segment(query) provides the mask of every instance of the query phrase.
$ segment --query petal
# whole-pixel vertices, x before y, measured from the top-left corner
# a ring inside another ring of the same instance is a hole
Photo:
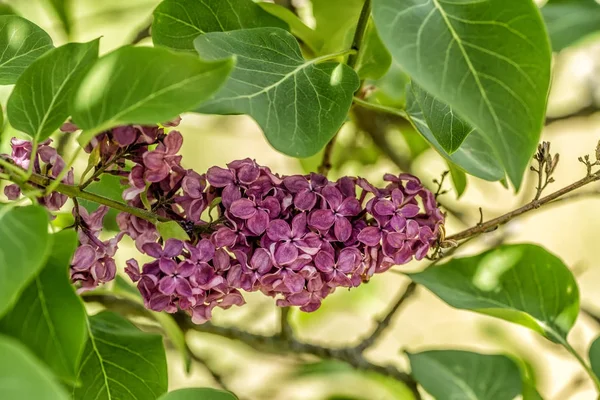
[[[118,143],[121,147],[125,147],[131,145],[137,140],[138,136],[138,131],[134,126],[128,125],[130,126],[122,126],[113,128],[112,132],[112,136],[116,143]]]
[[[309,189],[304,189],[297,193],[294,199],[294,205],[298,210],[308,211],[315,207],[317,200],[317,195]]]
[[[239,291],[235,290],[232,290],[231,292],[224,296],[222,300],[219,302],[218,306],[221,308],[226,309],[234,305],[238,306],[242,306],[246,303],[242,295]]]
[[[165,137],[164,142],[166,149],[167,154],[172,155],[176,154],[181,148],[183,143],[183,138],[180,132],[176,130],[172,131]]]
[[[229,269],[231,262],[231,257],[227,252],[227,251],[221,248],[217,249],[214,256],[213,257],[213,264],[216,270],[219,271],[224,271]]]
[[[154,183],[159,182],[163,180],[168,177],[170,170],[169,166],[165,163],[162,163],[160,169],[147,169],[144,174],[144,177],[146,181]]]
[[[338,256],[337,265],[337,270],[338,270],[344,273],[350,273],[354,271],[360,264],[362,260],[361,254],[359,250],[355,248],[343,248]]]
[[[149,308],[154,311],[158,312],[163,311],[168,308],[171,302],[171,300],[169,296],[165,296],[160,294],[161,293],[154,293],[148,302],[148,308]]]
[[[356,197],[356,185],[355,180],[354,178],[346,177],[341,177],[337,182],[337,186],[340,191],[345,198],[349,197],[354,198]]]
[[[343,198],[341,193],[338,189],[330,185],[323,188],[321,193],[329,205],[331,209],[336,210],[341,205]]]
[[[394,215],[395,211],[396,211],[396,207],[391,201],[387,200],[380,200],[375,203],[375,204],[373,208],[376,213],[380,215],[385,215],[387,216]]]
[[[16,200],[20,197],[21,193],[20,187],[19,186],[15,184],[10,184],[12,185],[7,185],[4,189],[4,193],[8,199],[9,200]]]
[[[376,246],[380,243],[381,237],[381,232],[379,228],[373,226],[369,226],[363,229],[362,229],[358,236],[358,240],[363,243],[371,247]]]
[[[304,288],[305,280],[302,276],[291,271],[286,271],[283,277],[283,282],[290,292],[297,293],[301,292]]]
[[[407,220],[403,217],[401,216],[395,215],[391,218],[390,222],[390,226],[397,232],[401,232],[405,229],[407,224]]]
[[[355,198],[345,198],[337,211],[340,214],[344,216],[354,216],[358,215],[361,211],[361,206],[359,201]]]
[[[260,207],[264,209],[268,212],[270,220],[271,219],[273,219],[277,217],[281,212],[281,206],[278,200],[274,197],[271,196],[266,198],[260,203]]]
[[[252,201],[248,199],[243,198],[238,200],[237,200],[232,203],[230,208],[230,212],[235,216],[242,219],[248,219],[255,215],[257,211],[256,204]]]
[[[262,275],[266,273],[271,269],[273,264],[272,262],[270,253],[266,249],[262,248],[257,248],[251,258],[250,262],[250,266],[260,274]]]
[[[246,184],[250,184],[254,182],[259,178],[260,174],[260,170],[254,162],[250,163],[252,164],[247,164],[241,167],[237,172],[238,180],[242,183]]]
[[[209,240],[205,239],[200,240],[196,246],[196,248],[198,251],[198,260],[205,262],[212,260],[215,254],[215,246]]]
[[[95,262],[96,258],[96,253],[93,247],[89,245],[80,245],[74,255],[71,263],[74,269],[80,271],[87,269]]]
[[[269,224],[269,216],[266,211],[262,210],[257,210],[256,214],[247,221],[246,225],[251,232],[258,236],[264,233],[267,228]]]
[[[282,220],[274,220],[269,223],[267,230],[267,234],[269,238],[274,241],[284,241],[290,239],[292,234],[290,227],[286,221]]]
[[[402,233],[395,232],[391,232],[386,235],[385,240],[388,244],[394,248],[398,249],[402,248],[402,247],[406,241],[406,234]]]
[[[142,246],[143,252],[151,257],[155,258],[159,258],[161,257],[163,253],[162,248],[158,243],[147,243]]]
[[[414,220],[408,220],[407,222],[406,231],[406,235],[408,239],[413,239],[417,237],[419,232],[419,224]]]
[[[310,292],[306,291],[300,291],[302,292],[295,293],[288,296],[286,298],[288,302],[291,306],[303,306],[309,303],[311,299],[311,295]]]
[[[229,247],[235,245],[237,238],[237,233],[229,228],[223,227],[218,230],[213,236],[213,240],[216,247]]]
[[[207,179],[210,184],[215,187],[220,188],[225,187],[234,181],[234,177],[233,173],[229,169],[225,169],[218,167],[214,166],[209,169],[207,173]]]
[[[309,224],[310,226],[323,231],[327,230],[334,224],[335,220],[334,213],[330,210],[315,210],[310,213],[309,218]]]
[[[176,286],[175,291],[176,291],[178,295],[185,297],[190,297],[193,295],[191,286],[187,279],[179,277],[176,280]]]
[[[193,308],[192,313],[191,319],[194,324],[202,324],[208,322],[212,317],[212,306],[202,305]]]
[[[221,195],[222,199],[222,205],[228,208],[231,207],[232,203],[239,199],[241,199],[241,196],[240,189],[236,186],[232,184],[228,184],[230,185],[225,186]]]
[[[324,251],[320,251],[315,257],[315,267],[321,271],[327,273],[332,272],[335,262],[333,255],[331,253]]]
[[[302,238],[307,232],[307,217],[306,213],[300,213],[293,218],[292,222],[292,226],[291,237],[297,239]]]
[[[169,258],[175,257],[180,255],[183,249],[183,242],[179,240],[171,238],[171,239],[166,240],[165,244],[164,245],[163,256]]]
[[[134,259],[130,259],[126,261],[126,265],[125,272],[130,278],[133,282],[136,282],[140,280],[141,276],[138,262]]]
[[[335,219],[334,232],[335,236],[339,241],[343,242],[347,241],[350,237],[352,233],[352,226],[349,220],[342,216],[336,216]]]
[[[177,264],[174,260],[166,258],[160,258],[159,262],[159,266],[160,268],[165,274],[170,275],[174,274],[177,270]]]
[[[304,176],[298,175],[291,175],[293,176],[288,176],[283,179],[283,184],[289,191],[293,193],[297,193],[305,189],[309,189],[310,187],[308,180]]]
[[[276,248],[274,256],[275,260],[277,264],[282,265],[288,264],[294,261],[298,256],[298,249],[293,244],[289,243],[280,243]]]
[[[165,295],[171,295],[175,292],[176,286],[177,283],[175,278],[171,276],[168,276],[161,279],[158,286],[159,291]]]
[[[183,277],[186,278],[192,275],[197,269],[197,264],[194,263],[187,260],[184,260],[178,264],[177,269],[178,274]]]
[[[391,196],[393,202],[396,207],[400,207],[404,202],[405,197],[401,190],[397,189],[394,189],[392,192]]]
[[[415,217],[415,216],[419,214],[420,210],[420,206],[413,204],[406,204],[401,208],[400,212],[404,217],[409,218]]]

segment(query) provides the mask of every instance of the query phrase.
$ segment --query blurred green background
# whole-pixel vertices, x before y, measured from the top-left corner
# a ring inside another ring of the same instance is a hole
[[[421,287],[380,340],[366,355],[374,362],[408,368],[403,350],[418,351],[437,348],[453,348],[487,352],[513,354],[524,359],[534,367],[540,393],[547,399],[591,399],[595,397],[592,385],[585,377],[579,366],[565,351],[524,328],[487,317],[450,308]],[[206,334],[189,334],[190,346],[240,399],[272,400],[383,400],[412,398],[401,384],[380,376],[356,372],[342,364],[323,362],[308,356],[277,356],[262,354],[240,343]],[[576,158],[593,152],[600,135],[600,118],[593,113],[600,100],[600,41],[591,39],[555,55],[553,83],[548,113],[550,118],[542,136],[562,158],[549,191],[564,186],[583,176],[586,171]],[[600,313],[600,269],[597,264],[600,186],[585,188],[590,194],[533,212],[461,249],[462,254],[475,253],[501,242],[533,242],[544,246],[562,258],[573,270],[579,280],[583,308]],[[185,115],[179,129],[184,134],[183,165],[202,173],[213,165],[222,165],[236,159],[251,157],[281,174],[301,173],[317,169],[320,156],[300,161],[277,153],[268,144],[256,124],[249,117]],[[68,38],[50,0],[15,0],[4,2],[50,33],[56,45],[71,41],[88,41],[101,36],[101,54],[130,42],[150,22],[152,10],[159,0],[71,0],[71,32]],[[339,291],[327,299],[320,310],[311,314],[292,312],[293,328],[300,339],[332,347],[353,345],[371,330],[376,320],[402,292],[408,281],[401,275],[391,271],[352,291]],[[423,145],[417,135],[407,126],[391,126],[384,136],[389,148],[384,153],[350,120],[340,135],[334,151],[331,178],[346,175],[360,175],[378,184],[385,172],[399,174],[398,163],[431,186],[448,166],[434,151]],[[449,180],[441,201],[461,217],[449,216],[447,231],[454,232],[478,222],[480,206],[487,220],[530,200],[534,196],[535,175],[529,173],[520,193],[469,176],[466,193],[459,200]],[[238,326],[255,333],[272,334],[278,327],[279,311],[272,300],[260,294],[247,294],[248,305],[240,309],[215,310],[214,323],[226,326]],[[170,357],[170,389],[194,386],[220,386],[202,363],[195,363],[191,374],[185,374],[178,352],[171,350]],[[570,336],[576,348],[583,355],[600,327],[592,318],[582,314]],[[401,102],[405,78],[396,71],[384,77],[382,96]],[[117,258],[121,272],[126,259],[139,256],[129,240],[124,240]],[[0,139],[0,151],[9,152],[8,140],[19,133],[7,126]],[[425,264],[413,263],[394,269],[398,271],[420,270]],[[0,101],[5,108],[10,86],[0,89]],[[389,159],[390,151],[397,157],[396,164]],[[80,171],[86,166],[83,158],[78,166]],[[144,39],[140,45],[151,44],[150,39]]]

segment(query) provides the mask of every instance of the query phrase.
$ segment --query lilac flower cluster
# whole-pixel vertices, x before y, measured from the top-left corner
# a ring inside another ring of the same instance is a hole
[[[318,309],[323,299],[340,287],[353,288],[393,266],[424,258],[439,239],[444,216],[438,207],[435,197],[416,177],[406,174],[385,176],[386,188],[377,188],[361,178],[344,177],[334,182],[319,174],[280,176],[249,158],[232,162],[225,168],[211,167],[204,176],[181,166],[182,157],[178,154],[184,140],[178,131],[156,126],[122,126],[105,132],[95,137],[85,149],[96,163],[91,180],[96,180],[103,172],[120,176],[128,186],[122,197],[130,206],[150,211],[160,218],[177,222],[188,235],[190,240],[162,239],[154,223],[127,213],[120,213],[117,218],[120,234],[105,242],[99,238],[107,208],[102,207],[90,214],[80,206],[73,209],[78,230],[80,245],[72,260],[71,277],[81,291],[92,289],[99,284],[111,281],[116,275],[115,253],[119,242],[124,235],[132,237],[138,250],[154,260],[141,266],[132,258],[124,270],[137,285],[147,308],[157,311],[187,311],[197,324],[209,320],[215,307],[227,308],[245,303],[241,291],[259,291],[277,299],[278,306],[297,306],[308,312]],[[45,141],[34,158],[36,172],[56,177],[65,166],[62,160]],[[31,143],[14,139],[12,158],[17,165],[28,168],[32,150]],[[49,209],[56,210],[66,202],[66,196],[54,193],[43,200]],[[10,186],[4,190],[10,198],[18,197],[18,187]],[[77,127],[65,123],[62,131],[75,131]],[[73,184],[73,175],[71,170],[64,182]],[[164,126],[177,126],[178,120]]]

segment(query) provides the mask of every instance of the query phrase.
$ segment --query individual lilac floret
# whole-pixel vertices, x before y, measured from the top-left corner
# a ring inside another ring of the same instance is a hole
[[[52,178],[58,178],[66,166],[64,161],[54,148],[50,147],[52,141],[49,139],[39,144],[35,157],[33,157],[33,172],[39,174]],[[24,169],[29,170],[32,156],[33,147],[31,142],[22,139],[12,138],[11,141],[12,152],[11,157],[14,163]],[[67,196],[57,192],[53,192],[39,199],[40,204],[47,207],[50,211],[58,211],[68,200]],[[18,185],[12,184],[4,187],[4,193],[9,200],[17,200],[21,195],[21,191]],[[62,180],[63,183],[72,185],[75,182],[72,168]]]

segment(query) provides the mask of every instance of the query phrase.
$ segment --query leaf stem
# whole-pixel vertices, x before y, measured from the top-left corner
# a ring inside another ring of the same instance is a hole
[[[347,65],[354,69],[355,68],[360,57],[361,53],[363,49],[363,42],[371,13],[372,4],[371,0],[365,0],[364,4],[361,11],[354,36],[351,49],[355,50],[357,52],[350,55],[347,61]]]
[[[354,97],[353,100],[354,103],[364,108],[383,113],[388,114],[394,115],[402,118],[410,122],[411,122],[409,117],[407,113],[403,110],[390,107],[374,103],[369,102],[361,99],[357,97]]]
[[[566,349],[578,362],[583,368],[592,380],[597,390],[600,391],[600,380],[591,368],[565,338],[558,334],[553,331],[547,333],[550,333],[554,339]]]

